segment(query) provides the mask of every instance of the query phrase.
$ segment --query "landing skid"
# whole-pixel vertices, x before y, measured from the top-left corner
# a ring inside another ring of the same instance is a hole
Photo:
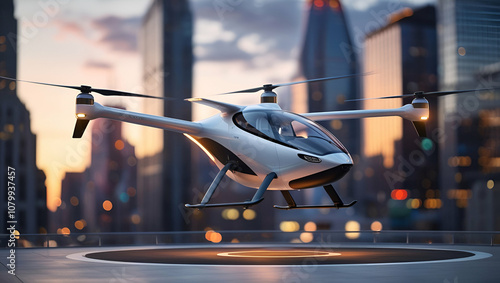
[[[213,181],[209,188],[205,194],[200,204],[185,204],[185,207],[190,208],[196,208],[201,209],[207,207],[217,207],[238,206],[242,206],[245,208],[255,205],[259,203],[264,199],[263,195],[269,186],[273,179],[277,177],[276,173],[272,172],[267,175],[264,179],[262,183],[257,191],[251,200],[242,202],[224,203],[218,203],[210,204],[208,203],[216,189],[219,185],[222,179],[225,175],[228,170],[232,169],[235,165],[231,161],[225,165],[217,175]]]
[[[289,192],[285,190],[281,191],[282,194],[287,202],[288,206],[274,205],[274,208],[287,210],[292,209],[300,209],[323,208],[337,208],[337,209],[350,207],[354,205],[357,201],[355,200],[348,204],[344,204],[343,202],[335,190],[332,185],[327,185],[323,187],[334,203],[329,205],[328,204],[320,205],[297,205]]]

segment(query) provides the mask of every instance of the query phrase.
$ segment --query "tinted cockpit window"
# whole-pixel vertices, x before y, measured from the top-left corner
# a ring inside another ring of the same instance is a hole
[[[275,111],[247,111],[238,113],[233,117],[235,124],[244,130],[256,135],[278,143],[284,145],[319,155],[342,152],[348,152],[339,141],[330,133],[319,125],[301,116],[283,111],[273,110]]]

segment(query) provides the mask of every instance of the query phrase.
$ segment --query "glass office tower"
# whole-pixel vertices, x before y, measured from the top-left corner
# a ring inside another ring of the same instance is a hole
[[[478,195],[483,195],[495,189],[495,180],[499,180],[500,166],[500,159],[498,132],[498,125],[491,122],[500,119],[500,99],[498,90],[477,93],[448,96],[441,98],[440,111],[440,127],[439,141],[442,149],[440,155],[440,185],[444,192],[443,214],[444,224],[443,229],[451,230],[464,229],[488,229],[486,224],[482,227],[471,227],[466,224],[466,215],[473,209],[479,218],[477,206]],[[500,62],[500,2],[483,0],[476,1],[468,0],[438,1],[439,82],[442,90],[498,87],[499,83],[494,64]],[[500,222],[497,218],[494,224],[496,228],[500,227]]]
[[[300,70],[303,76],[307,79],[346,75],[357,73],[357,58],[352,45],[347,23],[341,3],[336,1],[310,1],[309,15],[300,59]],[[344,103],[346,99],[358,98],[358,77],[345,79],[307,84],[307,111],[311,112],[356,109],[358,102]],[[347,147],[352,156],[359,155],[360,139],[360,120],[336,120],[322,124],[341,140]],[[340,183],[341,190],[347,190],[350,176],[346,176]]]
[[[363,177],[366,181],[368,199],[366,206],[372,208],[367,210],[367,217],[378,215],[388,208],[392,229],[411,229],[415,227],[422,229],[434,229],[439,227],[438,207],[429,204],[439,196],[438,183],[438,153],[437,144],[430,139],[419,138],[411,122],[397,117],[363,119],[364,144],[363,149]],[[364,71],[374,73],[363,78],[364,82],[363,98],[373,98],[422,91],[433,91],[437,89],[437,45],[434,7],[428,6],[413,10],[408,8],[391,14],[387,25],[369,34],[365,41]],[[364,101],[364,109],[372,109],[396,108],[409,103],[414,98],[404,99],[368,100]],[[430,116],[426,124],[429,133],[438,126],[437,98],[429,98]],[[403,188],[408,194],[406,198],[399,200],[391,199],[392,191]],[[425,220],[420,216],[426,214]]]
[[[182,100],[192,96],[192,69],[193,63],[192,42],[193,28],[192,17],[188,1],[176,1],[154,0],[144,18],[141,33],[141,42],[143,61],[143,79],[144,91],[150,95],[178,98],[163,102],[156,100],[144,100],[144,111],[149,114],[164,116],[187,120],[191,120],[191,104]],[[144,127],[142,147],[144,156],[139,160],[138,168],[139,172],[138,203],[142,220],[141,228],[146,231],[174,230],[178,231],[186,229],[183,212],[184,204],[192,201],[188,196],[191,186],[190,182],[191,174],[191,144],[182,134],[174,133],[152,128]]]

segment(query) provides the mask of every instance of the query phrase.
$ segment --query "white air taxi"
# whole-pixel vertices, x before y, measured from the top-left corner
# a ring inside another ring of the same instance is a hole
[[[105,95],[159,98],[151,96],[104,89],[95,89],[88,86],[70,86],[31,82],[38,84],[76,89],[82,92],[76,97],[76,123],[73,138],[81,138],[90,120],[101,118],[112,119],[182,133],[206,152],[220,170],[199,204],[185,204],[190,208],[233,206],[249,207],[262,201],[265,190],[280,190],[288,205],[275,207],[281,209],[314,208],[334,207],[339,208],[353,206],[356,201],[345,205],[331,184],[344,176],[354,164],[348,151],[335,136],[315,121],[372,117],[397,116],[412,121],[419,135],[425,137],[425,122],[429,116],[429,104],[425,97],[484,90],[487,89],[434,92],[419,92],[395,96],[381,97],[379,99],[414,97],[413,101],[399,108],[389,109],[338,111],[296,114],[282,110],[277,103],[277,95],[273,90],[277,87],[296,84],[353,77],[358,75],[359,74],[324,78],[274,85],[270,84],[255,88],[232,92],[239,93],[263,91],[260,104],[247,106],[235,105],[202,98],[192,98],[187,100],[218,109],[221,113],[204,120],[195,122],[128,111],[111,107],[106,107],[94,101],[93,92]],[[247,201],[228,203],[209,203],[211,197],[225,175],[242,185],[258,189],[252,199]],[[288,191],[311,188],[322,185],[334,203],[323,205],[297,205]]]

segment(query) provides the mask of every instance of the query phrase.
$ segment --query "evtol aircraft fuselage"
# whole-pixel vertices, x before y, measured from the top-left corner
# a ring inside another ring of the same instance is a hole
[[[342,111],[296,114],[282,110],[275,100],[263,99],[259,105],[242,106],[199,98],[189,99],[190,101],[218,109],[220,114],[195,122],[132,112],[115,108],[102,106],[94,101],[90,94],[80,94],[76,109],[78,121],[74,132],[78,136],[78,124],[97,118],[108,118],[182,133],[201,148],[221,171],[220,178],[225,174],[233,180],[247,187],[261,189],[265,182],[265,187],[254,201],[261,200],[264,190],[275,190],[286,191],[326,186],[342,178],[353,165],[353,161],[346,147],[330,132],[315,121],[324,120],[387,116],[399,116],[416,122],[429,115],[428,107],[418,107],[419,103],[425,104],[426,100],[417,98],[412,102],[418,106],[410,104],[395,109]],[[186,205],[190,207],[225,206],[225,204],[207,204],[212,194],[209,194],[202,205]],[[254,204],[232,203],[227,205],[236,205],[249,206]],[[215,179],[214,191],[220,181]],[[288,193],[283,193],[288,202]],[[341,205],[340,197],[336,204]]]
[[[339,208],[352,206],[356,201],[345,205],[331,184],[345,176],[353,165],[353,161],[347,149],[336,137],[316,122],[337,119],[354,119],[372,117],[398,116],[412,122],[419,136],[426,137],[425,123],[429,117],[429,103],[425,97],[492,90],[488,88],[480,89],[422,92],[373,98],[351,99],[355,100],[406,98],[414,99],[410,103],[398,108],[333,111],[297,114],[282,110],[277,103],[277,95],[273,90],[278,87],[313,82],[351,78],[361,74],[352,74],[341,76],[313,79],[281,84],[267,84],[260,87],[225,93],[251,93],[263,90],[260,103],[248,106],[242,106],[201,98],[191,98],[186,100],[218,109],[221,113],[200,121],[190,121],[135,112],[103,106],[95,101],[92,92],[110,96],[121,96],[166,99],[147,95],[104,89],[96,89],[89,86],[71,86],[19,80],[0,76],[3,79],[56,87],[68,88],[82,91],[76,97],[76,124],[72,138],[81,138],[90,120],[101,118],[112,119],[152,127],[183,134],[202,149],[220,170],[199,204],[185,204],[189,208],[236,206],[249,207],[262,201],[264,193],[268,190],[280,190],[286,201],[287,206],[275,205],[278,209],[317,208],[332,207]],[[252,199],[243,202],[221,203],[208,203],[221,181],[226,175],[240,184],[257,189]],[[334,204],[310,205],[297,205],[288,191],[312,188],[322,186]]]

